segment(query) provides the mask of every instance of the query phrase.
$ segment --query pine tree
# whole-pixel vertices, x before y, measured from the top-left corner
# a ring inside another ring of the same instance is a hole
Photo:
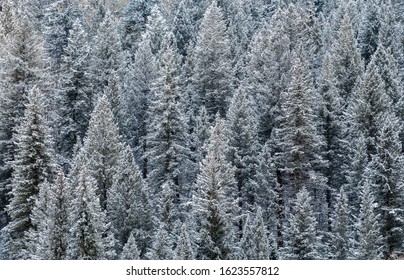
[[[82,146],[91,176],[96,180],[97,194],[100,195],[100,202],[103,210],[105,210],[107,206],[107,194],[112,185],[113,176],[116,174],[117,165],[122,145],[120,141],[119,131],[116,124],[106,96],[102,96],[99,100],[93,112],[92,113],[83,147]]]
[[[67,182],[62,171],[60,171],[57,176],[55,183],[51,184],[45,182],[41,187],[33,210],[31,215],[31,219],[36,227],[29,234],[30,242],[29,253],[31,254],[30,258],[34,259],[57,260],[62,260],[66,258],[66,252],[68,245],[67,241],[68,227],[68,208],[70,187]]]
[[[223,122],[217,113],[216,119],[216,123],[212,130],[209,141],[205,148],[207,153],[201,164],[200,172],[197,178],[193,206],[198,228],[197,232],[199,236],[194,237],[199,246],[197,254],[197,259],[231,259],[236,250],[234,247],[234,224],[235,220],[234,213],[237,213],[237,200],[235,196],[235,192],[236,182],[234,176],[234,169],[226,159],[227,143],[224,136],[224,131]]]
[[[252,222],[249,213],[247,215],[244,227],[243,236],[241,240],[241,249],[243,254],[243,258],[249,260],[260,260],[277,259],[277,253],[275,248],[274,239],[272,239],[272,235],[268,235],[267,229],[263,219],[262,212],[261,208],[259,206],[256,211],[255,217]]]
[[[382,114],[379,121],[381,123],[376,135],[376,154],[372,155],[372,159],[365,170],[365,176],[375,188],[373,191],[375,198],[379,206],[376,212],[379,216],[380,233],[384,237],[383,258],[387,259],[401,255],[404,252],[402,247],[404,226],[403,221],[403,208],[402,201],[404,197],[403,159],[401,142],[399,139],[399,121],[396,117],[389,114]]]
[[[317,223],[313,209],[312,202],[312,198],[306,188],[302,188],[298,193],[294,202],[293,211],[289,219],[289,224],[285,231],[285,245],[283,248],[283,259],[306,260],[320,259],[319,244],[317,233]]]
[[[179,238],[177,242],[176,251],[176,253],[177,259],[182,260],[192,260],[195,258],[189,235],[187,228],[187,224],[185,223],[181,226],[181,230]]]
[[[278,259],[278,251],[275,239],[272,233],[268,233],[266,228],[266,224],[263,218],[263,213],[261,207],[258,206],[256,210],[255,217],[253,224],[253,234],[256,240],[257,259],[263,260],[272,259]]]
[[[75,178],[77,185],[72,184],[73,193],[68,210],[69,215],[68,217],[69,231],[68,238],[67,259],[86,260],[106,259],[110,252],[108,252],[109,246],[108,233],[109,227],[105,212],[101,209],[99,198],[96,193],[97,187],[96,179],[93,179],[87,166],[84,163],[81,167],[77,178]]]
[[[364,180],[361,185],[361,196],[360,211],[356,227],[357,233],[357,239],[356,258],[364,260],[379,259],[381,258],[381,246],[383,238],[380,232],[380,225],[378,221],[381,215],[376,214],[376,207],[378,207],[377,203],[375,203],[375,199],[371,190],[374,186],[368,180]]]
[[[147,148],[147,143],[146,138],[151,117],[149,115],[151,103],[153,99],[153,94],[152,89],[156,81],[158,74],[157,64],[155,56],[151,53],[150,38],[146,33],[142,39],[135,54],[135,60],[133,66],[129,66],[128,75],[128,88],[124,94],[123,101],[123,113],[126,120],[123,124],[123,132],[126,137],[128,142],[135,152],[135,158],[139,165],[144,179],[148,174],[148,159],[145,155]]]
[[[330,54],[331,63],[335,77],[335,85],[342,99],[341,107],[346,108],[347,100],[352,93],[358,83],[358,79],[361,75],[363,71],[363,67],[352,25],[350,18],[345,14],[341,21],[339,30],[338,31],[334,42],[331,47]]]
[[[107,12],[98,29],[93,41],[94,46],[92,50],[90,58],[92,62],[89,69],[93,92],[102,95],[110,84],[109,84],[111,75],[118,75],[121,79],[122,71],[122,67],[124,64],[123,60],[124,58],[122,48],[121,39],[119,36],[119,29],[120,31],[119,21],[109,12]],[[113,102],[111,99],[109,102]]]
[[[154,55],[158,55],[162,51],[164,51],[164,42],[168,33],[168,24],[165,18],[162,13],[159,4],[152,7],[150,14],[147,19],[146,32],[150,38],[151,50]]]
[[[140,220],[145,217],[141,215],[141,211],[147,211],[147,209],[141,209],[141,207],[146,207],[149,205],[143,205],[139,194],[146,192],[146,187],[138,167],[134,161],[131,149],[127,146],[122,149],[119,155],[115,175],[114,173],[111,187],[108,191],[107,202],[108,217],[111,222],[115,237],[118,243],[118,248],[122,248],[128,241],[131,234],[136,234],[141,227],[151,222],[151,221]]]
[[[280,201],[282,197],[282,193],[276,177],[276,169],[269,145],[269,143],[266,143],[257,157],[257,163],[258,161],[255,177],[252,183],[257,185],[255,186],[256,193],[256,203],[262,211],[262,217],[268,233],[273,236],[275,240],[281,241],[282,230],[280,220],[282,209],[278,206],[283,204]]]
[[[123,260],[136,260],[140,259],[140,253],[137,247],[135,238],[134,237],[132,233],[131,233],[124,247],[123,248],[122,252],[120,255],[120,259]]]
[[[52,1],[44,10],[44,17],[42,25],[44,29],[45,45],[45,49],[47,53],[50,58],[50,62],[52,70],[57,72],[62,62],[62,58],[64,54],[64,50],[68,44],[69,32],[72,26],[71,13],[72,4],[70,0],[58,0],[56,1]]]
[[[251,102],[242,86],[235,92],[230,104],[227,114],[226,133],[228,140],[229,150],[228,159],[236,169],[235,176],[237,182],[239,202],[240,203],[239,207],[244,210],[250,210],[255,203],[256,195],[257,190],[253,189],[254,184],[251,182],[254,178],[257,167],[257,158],[260,148],[258,140],[257,124],[255,120]]]
[[[217,6],[217,2],[214,0],[205,13],[200,25],[195,48],[193,54],[194,66],[192,79],[193,89],[193,98],[195,106],[205,106],[208,113],[211,119],[218,112],[224,116],[228,106],[233,88],[233,74],[230,47],[230,42],[225,23],[221,9]]]
[[[141,34],[145,31],[147,19],[150,14],[150,8],[153,4],[154,1],[146,0],[130,0],[125,8],[124,7],[122,20],[123,22],[123,49],[133,54],[134,54],[137,49],[139,43],[139,39],[141,39]]]
[[[149,184],[153,187],[153,193],[158,194],[163,184],[174,187],[175,198],[174,203],[178,208],[183,198],[188,196],[184,189],[184,185],[183,178],[186,176],[184,166],[188,159],[189,154],[188,150],[185,119],[180,107],[181,93],[178,85],[177,54],[173,45],[169,43],[163,53],[160,62],[160,77],[155,88],[155,97],[149,112],[151,118],[147,138],[147,143],[148,149],[147,153],[150,172],[148,179]]]
[[[285,210],[287,209],[291,198],[295,197],[298,192],[304,188],[313,195],[315,211],[319,213],[319,221],[322,228],[326,226],[328,219],[328,211],[325,199],[326,191],[328,187],[324,172],[329,163],[324,159],[323,151],[325,143],[322,135],[320,134],[318,124],[318,113],[314,105],[318,95],[313,87],[306,62],[301,49],[295,55],[295,64],[293,71],[292,79],[288,90],[282,94],[280,101],[280,107],[281,113],[277,120],[277,124],[273,131],[272,140],[275,146],[274,158],[277,171],[277,178],[283,193],[284,200],[280,206]],[[284,212],[282,220],[288,215]]]
[[[93,95],[88,74],[89,68],[89,54],[90,50],[87,44],[88,40],[88,36],[80,20],[76,20],[73,24],[69,34],[67,47],[64,50],[64,56],[62,56],[62,65],[61,65],[56,98],[58,111],[55,124],[56,144],[57,151],[68,161],[71,157],[74,145],[78,142],[78,139],[83,139],[88,126],[91,111],[93,110]]]
[[[27,17],[18,10],[14,10],[13,17],[12,30],[3,38],[1,50],[2,56],[0,63],[2,70],[0,74],[0,134],[0,213],[5,212],[5,207],[9,200],[8,194],[11,188],[11,178],[12,168],[11,163],[14,159],[16,152],[15,138],[14,134],[17,128],[20,124],[24,114],[25,105],[29,102],[27,100],[28,92],[35,86],[41,88],[42,82],[45,81],[45,62],[42,39]],[[5,226],[0,223],[0,227]]]
[[[39,89],[33,88],[28,95],[28,102],[20,125],[17,130],[15,137],[16,141],[16,152],[14,161],[12,163],[12,180],[11,184],[12,188],[11,193],[12,197],[8,206],[7,210],[11,220],[7,227],[7,231],[11,234],[11,240],[8,250],[12,259],[29,258],[26,254],[27,246],[27,242],[26,235],[34,226],[31,216],[41,185],[47,180],[52,181],[53,179],[55,170],[53,146],[45,116],[43,96]]]
[[[333,259],[342,260],[346,260],[352,258],[353,237],[351,214],[350,210],[347,196],[343,187],[341,187],[338,195],[336,199],[335,211],[332,217],[332,227],[331,250]]]
[[[156,233],[150,249],[146,256],[148,260],[169,260],[173,259],[174,255],[173,248],[172,239],[170,234],[166,232],[164,224],[161,224],[159,229]]]
[[[362,5],[364,5],[362,13],[361,12],[362,17],[360,20],[359,32],[358,37],[360,45],[362,57],[367,65],[370,61],[371,57],[376,50],[378,45],[379,33],[381,21],[380,8],[380,0],[370,0],[366,2],[362,1]]]

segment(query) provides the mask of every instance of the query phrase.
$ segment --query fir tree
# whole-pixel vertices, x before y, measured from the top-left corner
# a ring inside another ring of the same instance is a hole
[[[318,96],[312,84],[311,78],[308,73],[307,63],[301,50],[295,54],[295,64],[293,71],[292,79],[288,90],[282,94],[280,101],[280,107],[281,113],[277,120],[277,125],[273,131],[272,140],[275,145],[275,152],[274,157],[277,170],[277,178],[282,190],[285,201],[283,201],[284,205],[280,205],[284,210],[288,209],[289,200],[294,197],[301,189],[306,188],[314,197],[314,203],[315,211],[320,212],[319,220],[321,228],[327,225],[328,217],[328,210],[325,204],[325,198],[327,187],[327,182],[324,175],[324,171],[328,164],[323,155],[324,147],[324,137],[319,133],[317,112],[314,106],[315,101]]]
[[[285,231],[285,245],[283,249],[283,258],[288,259],[303,260],[318,259],[320,258],[319,245],[319,241],[317,235],[317,223],[312,205],[312,199],[308,191],[304,187],[298,193],[294,202],[293,211],[289,219],[289,224]]]
[[[101,208],[99,199],[96,193],[97,187],[96,181],[92,178],[87,165],[82,165],[79,175],[76,179],[77,185],[72,185],[74,192],[68,210],[69,215],[68,218],[69,229],[68,238],[67,259],[88,260],[107,259],[111,252],[108,252],[109,247],[108,236],[108,225],[105,212]]]
[[[258,141],[257,124],[254,118],[251,102],[242,86],[235,93],[231,101],[227,115],[226,132],[228,139],[229,150],[228,159],[236,169],[235,176],[237,183],[240,208],[244,210],[251,210],[251,208],[255,203],[255,195],[258,191],[252,188],[255,186],[251,182],[254,178],[257,167],[257,157],[260,149]]]
[[[227,143],[224,136],[224,131],[223,122],[217,114],[216,123],[211,132],[211,136],[208,143],[205,148],[207,151],[206,157],[203,159],[195,188],[194,204],[193,209],[197,220],[198,232],[198,236],[195,237],[199,247],[197,254],[197,259],[231,259],[232,255],[236,251],[234,247],[234,224],[235,220],[234,213],[237,213],[237,200],[234,196],[234,191],[236,182],[234,176],[234,169],[226,159]]]
[[[113,176],[111,188],[108,190],[107,201],[108,218],[111,222],[115,237],[118,243],[118,248],[122,248],[128,241],[131,234],[138,236],[137,231],[152,221],[142,220],[145,216],[141,215],[141,211],[146,211],[149,209],[140,209],[143,207],[148,207],[148,205],[144,205],[139,197],[141,194],[145,195],[146,187],[138,167],[134,161],[131,149],[127,146],[121,150],[117,163],[116,172]]]
[[[32,259],[58,260],[62,260],[66,258],[68,225],[68,208],[70,187],[67,182],[62,171],[60,171],[57,176],[55,183],[51,184],[46,182],[42,185],[34,208],[31,215],[31,218],[36,228],[29,233],[30,243],[29,251]]]
[[[46,77],[45,72],[45,59],[43,47],[43,40],[29,20],[20,10],[14,10],[13,17],[12,30],[2,39],[3,43],[1,49],[3,59],[0,62],[1,66],[0,81],[0,150],[0,213],[5,211],[5,207],[9,200],[8,194],[11,189],[11,178],[12,168],[11,163],[14,159],[16,153],[15,136],[14,134],[20,124],[24,114],[25,105],[29,102],[27,100],[28,92],[35,86],[41,89]]]
[[[382,123],[376,135],[376,154],[372,158],[365,171],[365,176],[375,188],[373,192],[379,207],[376,213],[380,215],[379,219],[380,233],[384,237],[383,258],[391,258],[402,254],[403,232],[404,228],[403,221],[403,210],[402,201],[404,197],[403,160],[401,142],[399,139],[399,123],[398,119],[391,115],[387,114],[380,115]]]
[[[162,55],[160,69],[160,77],[155,89],[155,99],[150,109],[149,114],[151,117],[147,138],[148,148],[147,155],[149,159],[148,163],[151,171],[148,177],[148,181],[153,188],[153,193],[157,194],[164,183],[174,188],[175,198],[174,203],[178,208],[181,198],[188,195],[184,190],[184,169],[188,156],[185,119],[184,118],[180,106],[181,93],[178,84],[177,55],[173,45],[169,43]]]
[[[88,126],[91,112],[93,108],[93,95],[88,74],[89,68],[89,47],[87,44],[88,36],[80,20],[76,20],[73,24],[69,34],[67,47],[64,50],[57,89],[57,95],[56,99],[58,108],[56,120],[54,126],[57,128],[55,132],[56,136],[56,147],[58,152],[68,161],[72,154],[74,145],[77,143],[78,139],[83,139]]]
[[[173,249],[172,239],[170,234],[166,232],[164,224],[161,224],[159,229],[156,233],[150,249],[146,256],[148,260],[168,260],[173,259],[174,254]]]
[[[93,112],[92,113],[83,147],[82,146],[88,164],[88,168],[92,178],[96,180],[97,194],[100,195],[100,202],[103,210],[105,210],[107,206],[107,194],[112,185],[113,176],[115,175],[119,156],[122,149],[122,145],[120,141],[119,131],[116,124],[106,96],[102,96],[99,100]]]
[[[192,260],[195,258],[189,235],[187,228],[187,224],[185,223],[181,226],[181,230],[179,238],[177,242],[176,251],[176,253],[177,259],[182,260]]]
[[[149,116],[151,103],[153,99],[153,94],[152,89],[156,81],[158,74],[157,64],[155,56],[151,53],[150,38],[146,33],[142,39],[135,54],[135,61],[132,67],[128,65],[128,87],[123,97],[124,105],[123,109],[125,120],[123,123],[123,131],[130,145],[135,150],[135,158],[141,169],[143,178],[146,178],[148,173],[148,159],[145,155],[147,148],[147,143],[146,138],[148,131],[148,125],[152,116]]]
[[[45,117],[43,97],[38,89],[34,88],[30,92],[28,96],[28,102],[20,125],[15,136],[16,142],[16,153],[15,158],[12,164],[13,171],[11,184],[12,188],[11,193],[12,197],[7,209],[9,215],[11,220],[7,227],[7,231],[11,234],[11,241],[9,245],[9,254],[14,259],[27,258],[27,242],[26,235],[30,229],[35,229],[31,216],[41,184],[48,180],[53,180],[55,170],[53,146],[48,126]]]
[[[214,0],[205,13],[200,25],[195,48],[193,54],[194,66],[192,80],[194,91],[192,97],[196,106],[205,106],[208,113],[211,118],[218,112],[224,116],[228,106],[233,88],[233,74],[231,57],[229,36],[226,29],[226,26],[221,9],[217,6],[217,2]]]
[[[338,195],[336,199],[335,211],[332,217],[332,233],[331,244],[332,258],[339,260],[346,260],[352,258],[353,236],[351,216],[348,200],[347,196],[343,187],[341,187]]]
[[[376,214],[376,207],[378,207],[377,203],[375,203],[375,199],[371,190],[373,187],[370,181],[364,180],[361,185],[361,196],[360,211],[356,227],[357,233],[357,245],[356,258],[364,260],[379,259],[381,258],[381,246],[383,238],[380,233],[380,225],[378,221],[381,215]]]
[[[124,247],[123,248],[122,252],[120,255],[120,259],[123,260],[136,260],[140,259],[140,253],[137,247],[135,238],[134,237],[132,233],[131,233]]]
[[[358,79],[361,75],[363,71],[363,67],[352,25],[349,16],[345,15],[342,19],[335,40],[330,49],[330,55],[331,63],[335,77],[335,85],[342,99],[342,108],[346,107],[347,100],[352,93],[358,83]]]

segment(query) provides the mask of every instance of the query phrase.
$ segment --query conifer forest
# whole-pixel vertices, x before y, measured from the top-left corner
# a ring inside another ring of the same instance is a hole
[[[0,259],[103,260],[227,260],[291,259],[295,260],[404,259],[404,0],[0,0]]]

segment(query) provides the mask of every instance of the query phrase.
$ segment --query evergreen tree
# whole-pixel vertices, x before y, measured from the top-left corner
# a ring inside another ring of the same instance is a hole
[[[231,259],[235,252],[234,235],[234,224],[235,220],[234,213],[238,213],[237,208],[238,202],[235,193],[236,182],[234,176],[234,169],[226,159],[227,145],[224,134],[223,122],[217,113],[216,119],[216,123],[212,130],[209,141],[205,148],[207,153],[201,164],[200,172],[197,178],[193,206],[198,228],[197,232],[199,236],[194,237],[199,246],[197,254],[197,259]]]
[[[366,64],[370,62],[371,57],[376,50],[378,45],[379,33],[381,22],[380,8],[381,1],[377,0],[370,0],[368,1],[361,1],[362,5],[364,5],[362,13],[361,12],[362,17],[360,20],[359,32],[358,37],[362,56]]]
[[[141,213],[141,211],[148,211],[140,208],[149,206],[143,204],[139,195],[146,191],[146,187],[144,183],[139,169],[135,163],[133,157],[131,149],[127,146],[122,149],[119,155],[115,175],[114,173],[111,187],[108,191],[107,202],[108,217],[111,222],[115,237],[118,243],[118,248],[122,248],[128,241],[131,234],[138,236],[137,231],[146,225],[152,221],[142,220],[140,218],[145,218]]]
[[[342,99],[341,107],[346,108],[347,100],[352,93],[358,83],[358,79],[361,75],[363,71],[363,67],[352,25],[350,18],[345,14],[341,21],[340,26],[330,50],[330,55],[331,63],[335,77],[335,85]]]
[[[122,252],[120,255],[120,259],[123,260],[136,260],[140,259],[140,253],[137,247],[135,238],[134,237],[132,233],[131,233],[124,247],[123,248]]]
[[[173,259],[174,255],[173,248],[173,242],[170,234],[166,232],[164,224],[161,224],[159,229],[156,233],[150,249],[146,256],[148,260],[169,260]]]
[[[173,191],[175,195],[174,204],[178,207],[182,199],[188,196],[184,189],[185,182],[183,182],[184,175],[184,166],[188,159],[187,140],[185,120],[180,107],[181,93],[178,85],[177,54],[171,42],[165,49],[160,62],[160,77],[155,88],[155,97],[149,112],[151,118],[147,138],[147,143],[148,149],[147,153],[150,172],[148,179],[150,186],[153,186],[153,194],[159,194],[162,184],[168,184],[167,186],[174,187]]]
[[[55,168],[54,160],[53,145],[45,116],[43,97],[38,89],[33,88],[28,95],[28,102],[20,125],[15,136],[16,142],[16,152],[14,161],[12,163],[12,171],[11,194],[12,196],[9,204],[7,210],[11,220],[7,227],[7,231],[11,234],[11,239],[8,250],[11,258],[16,259],[25,259],[30,257],[26,255],[28,247],[26,235],[30,229],[35,229],[31,216],[41,185],[47,180],[53,180]]]
[[[260,260],[277,259],[277,254],[273,238],[272,240],[272,235],[268,235],[262,214],[262,211],[260,207],[258,207],[253,221],[252,222],[249,214],[248,214],[245,222],[243,234],[243,238],[241,240],[241,249],[243,254],[243,258],[249,260]]]
[[[176,253],[177,259],[182,260],[192,260],[195,258],[189,235],[187,228],[187,224],[185,223],[184,223],[181,228],[181,232],[178,241],[177,240]]]
[[[277,120],[277,124],[273,132],[272,139],[275,146],[275,150],[274,157],[277,170],[277,178],[283,193],[284,200],[280,206],[286,211],[290,205],[289,200],[297,195],[299,191],[304,188],[314,196],[314,203],[315,211],[319,213],[319,222],[322,229],[327,225],[328,217],[328,210],[325,202],[325,198],[327,187],[327,182],[323,172],[329,164],[324,158],[323,152],[325,143],[323,136],[319,133],[318,120],[318,113],[314,107],[315,101],[318,96],[313,86],[308,71],[307,63],[301,50],[295,54],[295,63],[291,82],[288,90],[282,94],[280,101],[280,107],[281,113]],[[283,218],[287,217],[287,213],[283,213]]]
[[[257,124],[254,118],[251,102],[244,89],[241,86],[234,95],[230,103],[229,109],[227,113],[226,134],[228,138],[229,151],[228,158],[229,160],[236,169],[235,176],[237,182],[239,202],[240,203],[239,207],[244,210],[250,210],[255,203],[257,190],[253,189],[255,185],[251,182],[254,178],[257,167],[257,157],[260,149],[258,141]]]
[[[62,58],[64,54],[64,50],[68,44],[69,31],[71,30],[72,21],[70,13],[72,8],[72,4],[70,0],[58,0],[56,1],[52,1],[44,10],[44,18],[43,23],[44,29],[45,45],[45,49],[47,53],[50,58],[51,67],[53,71],[57,71],[62,63]]]
[[[403,219],[403,208],[402,201],[404,197],[403,159],[401,142],[399,139],[399,120],[393,116],[388,114],[384,114],[380,116],[383,120],[381,125],[376,135],[376,154],[372,155],[372,159],[365,171],[365,176],[375,188],[373,192],[379,207],[375,212],[381,216],[379,218],[380,232],[385,241],[382,252],[385,259],[395,257],[402,254],[403,250],[403,232],[404,228]]]
[[[233,74],[230,47],[230,41],[221,9],[217,6],[217,2],[214,0],[205,13],[200,25],[195,48],[193,54],[194,66],[192,79],[193,89],[193,100],[195,106],[205,106],[208,113],[211,119],[218,112],[224,116],[228,106],[233,88]]]
[[[83,147],[82,148],[86,157],[85,161],[88,162],[88,168],[92,178],[96,181],[97,193],[100,197],[101,208],[105,210],[107,206],[107,194],[112,185],[113,177],[116,173],[120,152],[122,149],[122,145],[120,141],[119,131],[117,126],[114,121],[113,115],[106,96],[102,96],[99,100],[93,112],[92,113]]]
[[[107,12],[98,29],[96,34],[93,39],[94,46],[92,50],[90,58],[92,62],[89,69],[92,86],[93,91],[101,95],[105,93],[105,89],[110,85],[110,79],[111,75],[117,75],[120,79],[122,74],[123,58],[124,58],[119,30],[120,30],[119,21],[109,12]],[[109,102],[113,102],[113,100],[109,100]]]
[[[56,145],[57,150],[66,161],[71,158],[74,146],[78,141],[78,139],[83,139],[88,126],[91,112],[93,108],[93,94],[88,74],[89,68],[89,55],[88,36],[80,20],[76,20],[73,24],[69,34],[67,47],[64,50],[57,89],[56,105],[58,109],[55,123]]]
[[[62,260],[66,258],[68,225],[68,208],[70,187],[67,183],[63,172],[60,171],[57,176],[55,183],[51,184],[46,182],[41,186],[36,203],[31,215],[31,218],[36,228],[29,233],[30,243],[29,251],[32,259],[58,260]]]
[[[290,216],[288,226],[285,230],[285,245],[283,248],[283,259],[289,259],[302,260],[319,259],[321,255],[319,251],[319,241],[317,235],[317,223],[312,205],[312,198],[306,188],[302,188],[298,193],[294,202],[293,208],[293,212]]]
[[[79,175],[76,179],[77,185],[72,185],[73,192],[68,211],[69,214],[68,219],[69,229],[68,238],[67,259],[88,260],[107,259],[111,252],[108,252],[109,248],[108,235],[109,225],[108,225],[105,212],[101,208],[99,199],[96,193],[97,187],[96,181],[91,176],[88,168],[85,164],[81,166]]]
[[[347,196],[343,187],[341,187],[338,195],[336,199],[335,211],[332,217],[332,227],[331,250],[333,259],[342,260],[346,260],[352,258],[353,233],[352,228],[351,219],[351,215]]]
[[[375,203],[375,199],[371,190],[374,186],[368,180],[364,180],[361,185],[361,198],[360,211],[356,227],[357,233],[357,239],[356,258],[359,259],[369,260],[374,259],[380,259],[383,239],[380,233],[380,225],[378,221],[381,215],[376,214],[376,207],[378,207],[377,203]]]
[[[2,54],[0,80],[0,163],[0,216],[4,219],[3,212],[9,201],[8,193],[11,191],[11,178],[12,168],[11,163],[14,159],[16,152],[15,138],[14,134],[20,124],[24,114],[25,105],[29,102],[27,100],[28,92],[35,86],[42,89],[42,83],[45,79],[45,62],[42,39],[28,18],[17,9],[13,15],[14,19],[12,24],[13,28],[2,40],[2,46],[0,50]],[[0,227],[5,226],[1,222]]]
[[[134,149],[135,159],[139,164],[143,178],[146,178],[148,173],[148,159],[145,155],[147,148],[147,143],[146,138],[151,117],[149,116],[151,103],[153,99],[153,94],[152,89],[157,79],[158,74],[157,63],[155,57],[151,52],[150,37],[146,33],[142,39],[135,54],[135,60],[133,66],[129,66],[128,75],[127,89],[122,100],[124,105],[123,109],[125,120],[123,124],[123,131],[130,145]]]
[[[141,38],[141,34],[145,31],[147,19],[150,14],[150,8],[155,1],[145,0],[129,0],[127,5],[124,9],[122,18],[123,30],[123,49],[129,53],[134,54],[137,49],[139,42]]]
[[[269,235],[271,235],[277,240],[282,240],[281,236],[282,232],[280,220],[282,210],[278,205],[282,205],[281,198],[283,196],[276,178],[276,169],[269,145],[269,143],[266,143],[257,157],[257,168],[255,176],[252,183],[257,185],[255,186],[256,195],[255,201],[261,210],[263,220]]]

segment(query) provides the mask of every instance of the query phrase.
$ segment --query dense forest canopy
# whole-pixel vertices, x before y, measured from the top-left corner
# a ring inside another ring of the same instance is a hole
[[[404,2],[398,0],[23,0],[2,0],[0,15],[0,259],[389,259],[404,258],[404,91]]]

